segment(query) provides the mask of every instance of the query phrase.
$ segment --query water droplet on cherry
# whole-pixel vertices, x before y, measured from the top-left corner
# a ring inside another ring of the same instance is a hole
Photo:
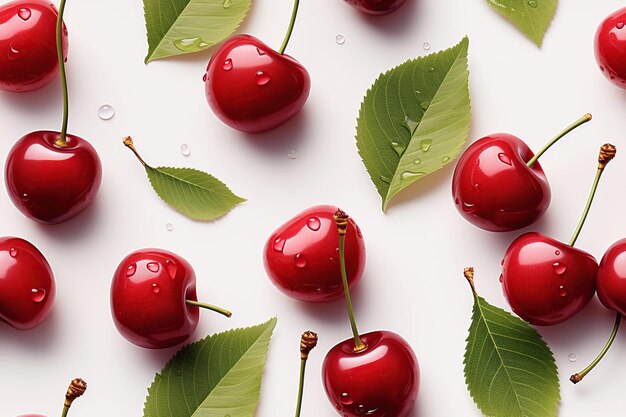
[[[17,249],[13,248],[10,248],[9,253],[10,256],[14,258],[16,258],[16,257],[18,253]]]
[[[160,291],[160,286],[158,284],[154,283],[153,285],[152,283],[152,291],[154,294],[158,294]]]
[[[191,150],[188,144],[182,144],[180,148],[180,151],[182,155],[186,157],[190,156],[191,152]]]
[[[561,285],[560,287],[559,285],[559,294],[562,298],[563,297],[567,296],[567,291],[565,287],[566,286]]]
[[[230,58],[225,60],[222,67],[223,67],[223,70],[228,71],[232,70],[233,66],[232,59],[231,60]]]
[[[45,299],[46,295],[46,291],[44,289],[38,288],[33,288],[31,291],[31,298],[35,303],[39,303],[41,302]]]
[[[19,58],[20,51],[17,49],[12,45],[10,45],[8,51],[8,55],[7,55],[9,60],[12,61],[18,60]]]
[[[147,269],[152,272],[155,273],[159,272],[160,268],[160,267],[159,263],[155,262],[151,262],[146,265],[146,267]]]
[[[177,266],[175,262],[169,259],[165,261],[165,268],[167,272],[171,279],[175,279],[176,278],[177,270]]]
[[[357,224],[356,229],[356,230],[358,237],[362,238],[363,236],[360,228]]]
[[[283,238],[276,238],[273,244],[273,249],[278,252],[282,252],[284,249],[286,242],[287,241]]]
[[[312,217],[308,219],[307,224],[308,228],[312,230],[313,231],[317,231],[320,229],[321,225],[320,219],[316,217]]]
[[[503,274],[500,274],[499,281],[501,284],[504,280]]]
[[[616,24],[616,28],[621,30],[622,29],[623,29],[625,25],[624,22],[619,22]]]
[[[259,71],[255,74],[256,80],[256,84],[260,86],[264,86],[268,84],[271,80],[270,76],[263,72],[263,71]]]
[[[556,256],[558,256],[562,253],[558,250],[556,250],[555,253]]]
[[[107,104],[102,104],[99,108],[97,113],[99,118],[103,120],[109,120],[113,118],[115,114],[115,110],[111,105]]]
[[[261,56],[266,55],[266,52],[263,50],[257,47],[256,49],[258,54]]]
[[[23,20],[26,21],[30,18],[32,14],[30,9],[28,8],[20,8],[18,11],[17,15]]]
[[[128,265],[128,266],[126,270],[126,276],[129,277],[133,276],[136,272],[136,264],[135,263]]]
[[[205,82],[207,81],[208,77],[208,73],[205,73],[202,78],[202,81]]]
[[[554,262],[553,265],[554,271],[556,275],[562,275],[566,272],[567,268],[566,265],[563,264],[558,262]]]
[[[498,158],[501,162],[510,166],[512,166],[512,163],[510,158],[507,154],[503,153],[499,153],[498,156]]]
[[[304,255],[300,253],[298,253],[294,256],[293,261],[295,266],[299,268],[304,268],[306,265],[306,259]]]
[[[353,404],[353,400],[351,396],[347,393],[342,393],[340,397],[340,402],[345,405],[349,405]]]

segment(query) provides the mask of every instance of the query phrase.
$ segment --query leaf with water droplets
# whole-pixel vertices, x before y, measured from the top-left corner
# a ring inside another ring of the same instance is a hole
[[[474,302],[472,320],[468,335],[464,358],[464,368],[465,380],[471,397],[484,415],[490,417],[557,417],[560,398],[560,388],[556,363],[552,352],[536,330],[524,321],[497,307],[491,305],[477,294],[473,292]]]
[[[274,317],[267,322],[260,325],[243,329],[237,329],[207,337],[185,347],[174,356],[161,372],[156,374],[153,383],[149,388],[144,407],[143,417],[252,417],[257,407],[260,395],[261,381],[270,340],[277,321]]]
[[[221,42],[234,32],[244,19],[250,7],[252,0],[144,0],[144,10],[149,50],[144,62],[148,63],[152,60],[205,50],[211,46]]]
[[[488,3],[498,12],[514,24],[523,33],[535,43],[538,47],[542,46],[544,36],[552,20],[557,8],[557,0],[487,0]]]
[[[469,76],[467,55],[469,42],[467,37],[450,49],[408,61],[380,75],[364,98],[359,114],[356,138],[358,149],[367,170],[382,199],[383,211],[398,192],[427,175],[440,169],[451,161],[460,151],[468,136],[471,114],[468,80]]]

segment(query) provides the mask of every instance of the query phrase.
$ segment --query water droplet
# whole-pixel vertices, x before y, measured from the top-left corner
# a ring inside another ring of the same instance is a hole
[[[288,151],[287,155],[289,159],[296,159],[298,156],[298,154],[296,150],[294,149],[292,149]]]
[[[178,376],[182,376],[183,375],[183,371],[179,369],[179,370],[176,371],[176,373]]]
[[[12,45],[10,45],[8,51],[7,55],[9,60],[11,61],[15,61],[19,59],[20,57],[19,55],[20,53],[21,52]]]
[[[21,201],[25,203],[29,201],[29,197],[28,194],[25,193],[20,197]]]
[[[601,65],[600,68],[600,69],[603,73],[605,70],[604,66]]]
[[[294,256],[293,261],[295,266],[299,268],[304,268],[306,265],[306,259],[303,254],[299,253],[298,253]]]
[[[224,61],[223,66],[222,65],[223,70],[228,71],[232,70],[233,66],[232,59],[229,58]]]
[[[619,22],[616,24],[616,28],[621,30],[622,29],[623,29],[625,25],[624,22]]]
[[[430,105],[430,101],[424,101],[420,103],[420,107],[424,110],[427,110]]]
[[[312,230],[313,231],[317,231],[320,229],[321,225],[320,219],[316,217],[312,217],[308,219],[307,224],[308,228]]]
[[[340,397],[340,402],[345,405],[349,405],[353,404],[353,400],[351,396],[347,393],[342,393]]]
[[[202,78],[202,81],[205,82],[207,81],[208,77],[208,73],[205,73]]]
[[[284,249],[286,242],[286,240],[282,238],[276,238],[273,244],[273,249],[278,252],[282,252]]]
[[[335,39],[337,44],[342,45],[344,44],[346,39],[345,38],[343,35],[339,34],[338,34]]]
[[[193,38],[188,38],[175,40],[173,43],[176,48],[183,52],[194,52],[200,49],[205,48],[209,46],[209,44],[205,42],[200,38],[195,37]]]
[[[503,274],[500,274],[499,281],[501,284],[504,280]]]
[[[558,256],[562,253],[558,250],[556,250],[555,253],[556,256]]]
[[[175,261],[168,259],[165,263],[165,268],[167,272],[171,279],[175,279],[177,271],[177,266],[175,262]]]
[[[356,226],[356,230],[358,237],[362,238],[363,237],[362,232],[358,225]]]
[[[560,286],[559,287],[559,294],[562,298],[563,297],[567,296],[567,292],[566,288],[562,285]]]
[[[266,52],[263,50],[257,47],[256,50],[257,48],[257,53],[261,56],[266,55]]]
[[[446,156],[445,155],[442,159],[442,163],[445,164],[450,161],[450,157]]]
[[[135,274],[136,270],[136,264],[134,263],[129,265],[128,266],[126,270],[126,276],[129,277],[133,276]]]
[[[23,20],[26,21],[31,17],[31,10],[28,8],[20,8],[18,11],[17,15]]]
[[[554,271],[556,275],[562,275],[566,272],[567,268],[566,265],[563,264],[558,262],[554,262],[553,265]]]
[[[173,232],[174,228],[173,224],[169,223],[167,223],[166,226],[166,230],[171,232],[172,230]]]
[[[365,406],[361,404],[361,405],[356,406],[355,409],[356,414],[361,415],[365,414],[367,411],[366,407]]]
[[[504,258],[503,258],[500,263],[501,266],[503,266],[505,261]]]
[[[529,0],[528,3],[528,4],[531,8],[535,8],[539,5],[538,4],[536,0]]]
[[[402,143],[396,141],[392,141],[391,144],[392,149],[395,151],[398,156],[402,156],[406,149],[406,146]]]
[[[111,105],[107,104],[102,104],[99,108],[97,113],[99,118],[103,120],[109,120],[113,118],[115,114],[115,110]]]
[[[224,0],[222,4],[223,8],[227,9],[231,7],[232,3],[232,0]]]
[[[434,72],[435,68],[434,70],[434,67],[430,67],[426,70],[430,73]]]
[[[570,353],[568,356],[569,361],[572,362],[576,362],[577,358],[577,355],[574,353]]]
[[[156,294],[158,294],[160,291],[160,286],[158,284],[154,283],[153,285],[152,283],[152,292]]]
[[[188,144],[182,144],[180,147],[180,151],[182,155],[186,157],[190,156],[191,152],[190,148]]]
[[[160,267],[159,263],[153,262],[151,262],[146,265],[146,267],[147,269],[152,272],[155,273],[159,272],[160,268]]]
[[[431,48],[431,46],[429,42],[424,42],[423,45],[424,50],[430,50]]]
[[[512,163],[510,158],[507,154],[503,153],[499,153],[498,156],[499,160],[505,164],[512,166]]]
[[[403,180],[408,180],[421,177],[427,174],[424,173],[426,172],[416,172],[406,171],[401,174],[402,181]]]
[[[474,192],[478,192],[480,188],[479,184],[477,183],[473,185],[473,188]]]
[[[391,182],[391,178],[384,176],[381,175],[380,177],[381,181],[386,182],[384,183],[390,184]]]
[[[419,159],[416,159],[412,162],[416,165],[420,165],[422,161],[420,160],[422,159],[417,158]]]
[[[424,152],[428,152],[430,148],[432,145],[432,140],[428,139],[425,139],[420,142],[420,149]]]
[[[269,76],[262,71],[258,71],[255,75],[256,79],[256,84],[260,86],[264,86],[268,84],[271,80],[270,76]]]
[[[34,302],[38,303],[42,302],[45,298],[46,296],[46,292],[44,289],[38,288],[34,288],[32,289],[31,290],[31,298]]]
[[[16,257],[18,253],[17,249],[13,248],[10,248],[9,253],[10,256],[14,258],[16,258]]]

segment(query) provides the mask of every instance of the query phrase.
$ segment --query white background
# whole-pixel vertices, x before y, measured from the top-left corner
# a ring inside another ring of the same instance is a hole
[[[95,204],[78,218],[57,227],[40,227],[17,212],[4,192],[0,193],[1,235],[19,235],[37,245],[54,269],[59,290],[52,315],[40,328],[23,333],[0,325],[0,417],[10,417],[32,411],[56,417],[69,379],[80,376],[89,382],[88,394],[76,403],[73,415],[140,417],[148,384],[176,349],[148,351],[128,343],[114,328],[109,311],[109,284],[118,262],[131,251],[144,247],[162,247],[178,253],[195,265],[200,299],[231,308],[235,314],[231,320],[203,312],[197,336],[262,322],[274,315],[280,317],[266,368],[258,417],[286,416],[293,414],[299,361],[298,344],[302,330],[317,330],[322,340],[310,359],[303,416],[336,416],[321,387],[320,365],[326,350],[351,335],[343,302],[311,306],[287,299],[271,285],[263,269],[261,251],[268,234],[294,214],[317,203],[337,204],[354,216],[365,236],[368,252],[366,273],[353,298],[361,330],[390,329],[402,335],[413,345],[422,366],[422,388],[412,416],[480,416],[464,385],[462,358],[472,302],[461,268],[475,265],[478,290],[495,305],[506,307],[498,281],[500,260],[509,242],[521,232],[491,234],[473,227],[458,215],[449,196],[453,164],[404,191],[383,215],[379,197],[360,160],[354,143],[355,121],[361,98],[379,73],[425,52],[423,42],[430,42],[433,51],[449,47],[468,34],[473,116],[470,141],[498,131],[517,134],[536,150],[561,129],[588,111],[595,119],[572,134],[541,159],[553,191],[553,202],[543,220],[530,227],[567,241],[576,224],[594,174],[597,149],[605,140],[624,145],[626,93],[606,82],[593,59],[593,34],[601,19],[624,4],[622,0],[562,1],[540,50],[482,1],[409,0],[398,13],[382,18],[366,18],[339,0],[304,0],[288,51],[310,70],[313,91],[303,111],[286,125],[260,137],[284,143],[275,146],[259,145],[259,138],[234,131],[219,122],[207,107],[201,80],[210,52],[143,65],[147,48],[141,0],[69,1],[65,15],[70,35],[69,75],[71,103],[70,132],[89,139],[102,157],[105,179]],[[563,396],[560,416],[620,416],[626,379],[626,334],[620,335],[611,353],[585,382],[573,387],[566,379],[590,361],[605,342],[615,317],[595,302],[567,324],[540,330],[553,349],[560,369]],[[156,165],[193,166],[217,175],[248,201],[214,224],[193,223],[158,200],[142,169],[120,140],[130,133],[146,160]],[[578,245],[600,258],[609,245],[626,235],[624,184],[626,153],[619,155],[608,168]],[[29,130],[58,129],[62,111],[59,80],[42,90],[27,95],[0,94],[0,155],[3,161],[10,146]],[[292,0],[255,0],[250,16],[239,31],[255,35],[274,47],[280,46],[291,10]],[[96,109],[103,103],[112,103],[117,113],[111,121],[99,120]],[[179,151],[184,142],[193,152],[187,159]],[[299,153],[294,161],[286,157],[292,147]],[[345,45],[334,42],[337,34],[345,35]],[[570,352],[578,355],[575,364],[567,360]]]

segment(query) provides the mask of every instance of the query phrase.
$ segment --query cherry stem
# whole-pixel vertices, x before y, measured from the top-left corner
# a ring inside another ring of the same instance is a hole
[[[619,329],[621,321],[621,314],[617,313],[614,326],[609,338],[606,344],[598,356],[592,361],[590,365],[580,372],[572,375],[569,380],[576,385],[579,382],[590,372],[595,368],[597,364],[601,361],[608,351],[612,345],[615,339]]]
[[[295,0],[292,12],[290,23],[286,34],[282,44],[278,52],[282,55],[284,52],[288,44],[292,34],[296,19],[298,11],[300,0]]]
[[[334,216],[334,220],[338,228],[339,236],[339,256],[342,280],[344,289],[344,293],[348,311],[351,327],[354,337],[355,346],[353,351],[358,352],[363,350],[367,347],[361,340],[357,326],[353,309],[345,264],[345,238],[349,218],[346,213],[338,209]]]
[[[56,26],[56,44],[60,73],[62,82],[63,100],[63,113],[62,126],[59,138],[55,141],[55,145],[62,147],[67,147],[67,132],[69,113],[69,104],[67,80],[65,66],[63,48],[63,18],[66,0],[61,0],[59,8]]]
[[[229,311],[223,308],[213,305],[196,301],[190,300],[186,300],[186,304],[189,305],[195,306],[216,312],[225,316],[229,318],[232,317],[232,313]]]
[[[577,240],[588,215],[590,209],[601,177],[607,164],[613,159],[616,153],[616,149],[613,145],[605,144],[601,148],[598,160],[598,166],[589,196],[580,220],[569,243],[570,246],[574,246]]]
[[[136,149],[134,145],[134,143],[131,137],[130,136],[123,138],[123,142],[126,147],[130,149],[141,163],[142,165],[147,166],[148,166],[144,160],[142,158]]]
[[[301,412],[305,378],[306,365],[310,351],[314,349],[317,344],[318,340],[318,336],[314,332],[308,331],[302,335],[300,346],[301,356],[301,361],[299,379],[299,386],[296,407],[295,417],[300,417]]]
[[[566,128],[555,137],[542,148],[539,151],[532,159],[527,162],[527,166],[531,169],[536,162],[548,149],[562,138],[573,130],[592,119],[592,115],[588,113],[582,117],[572,124]]]
[[[64,406],[62,412],[61,417],[66,417],[71,406],[74,400],[79,397],[83,395],[86,390],[87,386],[86,382],[81,379],[74,379],[69,386],[65,396]]]

